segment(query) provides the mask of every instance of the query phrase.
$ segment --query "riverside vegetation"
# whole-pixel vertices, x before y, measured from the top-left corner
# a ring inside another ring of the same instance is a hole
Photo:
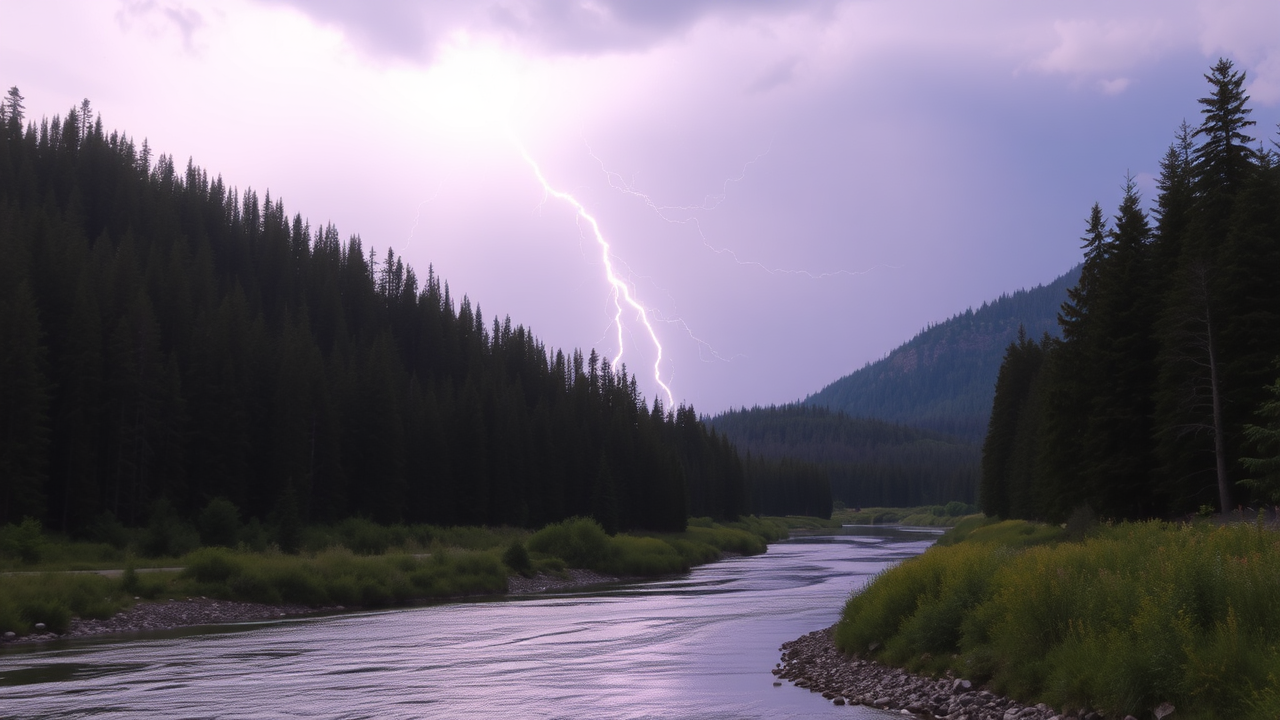
[[[857,509],[840,508],[832,512],[832,519],[842,524],[859,525],[886,525],[891,524],[926,527],[951,527],[978,513],[976,506],[953,500],[945,505],[933,505],[903,508],[872,507]]]
[[[926,553],[885,571],[863,591],[849,599],[836,630],[835,644],[843,651],[934,675],[954,673],[1024,702],[1039,702],[1070,711],[1087,708],[1120,718],[1127,713],[1142,717],[1165,702],[1176,706],[1178,718],[1280,718],[1280,548],[1280,533],[1261,525],[1172,524],[1153,521],[1089,527],[1078,519],[1065,528],[1021,521],[972,518],[951,531]]]
[[[382,607],[457,596],[505,593],[509,575],[562,574],[569,568],[592,570],[614,576],[647,576],[675,573],[721,558],[725,552],[749,555],[765,552],[768,543],[786,537],[789,520],[748,517],[734,523],[717,523],[708,518],[692,518],[683,532],[608,535],[592,518],[572,518],[532,532],[520,528],[385,526],[354,518],[333,526],[306,528],[298,554],[283,553],[274,545],[258,551],[241,541],[236,549],[206,545],[179,556],[144,558],[150,571],[139,572],[131,551],[144,547],[147,539],[141,532],[126,550],[101,544],[47,541],[32,523],[1,528],[0,560],[8,571],[0,588],[0,632],[28,633],[40,622],[51,632],[64,633],[73,617],[105,619],[141,599],[151,600],[199,596],[221,599],[309,607]],[[118,566],[121,558],[128,558],[127,568],[115,578],[88,571]]]

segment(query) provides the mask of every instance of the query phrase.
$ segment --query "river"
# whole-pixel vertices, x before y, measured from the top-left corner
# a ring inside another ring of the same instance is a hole
[[[846,718],[902,717],[864,707],[836,707],[816,694],[789,685],[775,686],[770,670],[779,661],[779,644],[834,623],[845,599],[883,567],[923,551],[936,538],[932,533],[890,528],[846,528],[845,534],[797,538],[772,545],[766,555],[726,559],[674,578],[576,592],[206,628],[138,636],[11,646],[0,653],[0,717],[260,718],[265,717],[388,718]]]

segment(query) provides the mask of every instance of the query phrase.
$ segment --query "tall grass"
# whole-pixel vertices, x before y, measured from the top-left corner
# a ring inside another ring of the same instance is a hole
[[[704,518],[693,519],[684,533],[608,536],[596,521],[586,518],[573,518],[544,528],[529,538],[526,546],[536,560],[539,556],[559,558],[570,567],[590,569],[615,575],[648,576],[684,572],[691,567],[720,559],[724,552],[752,555],[766,552],[768,540],[786,537],[786,529],[781,524],[758,518],[747,518],[736,523],[718,524]]]
[[[1280,534],[1254,526],[1176,526],[1155,522],[1101,528],[1083,542],[1058,542],[1061,530],[1016,521],[966,528],[959,543],[934,548],[881,574],[861,593],[849,598],[836,634],[840,649],[923,670],[952,670],[1018,698],[1067,709],[1094,708],[1110,714],[1143,716],[1161,702],[1173,702],[1180,718],[1213,717],[1274,718],[1280,716]]]
[[[0,632],[30,633],[38,622],[45,624],[47,630],[60,633],[66,630],[73,616],[103,619],[109,617],[130,602],[119,581],[94,574],[64,573],[40,573],[27,575],[10,575],[0,579]]]
[[[238,553],[220,548],[205,548],[186,556],[178,588],[185,593],[272,604],[289,603],[318,607],[335,605],[373,607],[407,603],[414,600],[506,591],[507,570],[492,552],[438,550],[426,557],[407,555],[360,556],[344,548],[327,550],[310,557]]]

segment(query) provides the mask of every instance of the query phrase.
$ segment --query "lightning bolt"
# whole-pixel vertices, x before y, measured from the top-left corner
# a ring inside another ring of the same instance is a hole
[[[415,233],[420,222],[423,207],[433,202],[438,195],[441,189],[442,183],[438,182],[436,187],[430,196],[420,202],[417,208],[414,220],[406,240],[406,248],[412,243]]]
[[[537,162],[533,159],[518,140],[512,136],[511,140],[542,186],[545,196],[554,197],[565,202],[575,209],[578,220],[588,224],[600,249],[607,282],[611,287],[611,295],[616,311],[613,323],[617,330],[618,352],[611,364],[613,371],[617,370],[624,353],[624,329],[622,320],[624,305],[633,308],[658,353],[653,366],[654,379],[666,394],[669,407],[674,405],[673,394],[669,386],[661,378],[661,367],[663,348],[649,317],[647,308],[636,299],[629,285],[615,273],[613,255],[598,222],[572,194],[555,188],[546,178]]]

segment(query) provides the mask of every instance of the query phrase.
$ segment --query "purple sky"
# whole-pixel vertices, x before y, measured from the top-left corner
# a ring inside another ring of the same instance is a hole
[[[1160,158],[1181,119],[1196,124],[1208,65],[1223,55],[1248,72],[1257,136],[1274,141],[1280,109],[1280,3],[1270,0],[1183,2],[867,2],[734,0],[444,1],[17,2],[1,0],[0,86],[19,85],[31,116],[60,114],[87,96],[110,128],[121,128],[184,163],[189,156],[235,186],[267,190],[315,224],[330,221],[384,253],[389,245],[421,272],[432,262],[454,291],[533,329],[548,345],[618,351],[611,289],[596,240],[568,202],[547,194],[513,140],[521,143],[555,189],[571,193],[598,221],[619,275],[643,307],[664,352],[659,372],[676,397],[706,411],[794,400],[886,353],[927,325],[1008,291],[1049,281],[1077,262],[1084,219],[1094,200],[1113,213],[1127,171],[1150,198]],[[624,359],[650,398],[661,391],[653,377],[654,346],[634,310],[623,313]]]

